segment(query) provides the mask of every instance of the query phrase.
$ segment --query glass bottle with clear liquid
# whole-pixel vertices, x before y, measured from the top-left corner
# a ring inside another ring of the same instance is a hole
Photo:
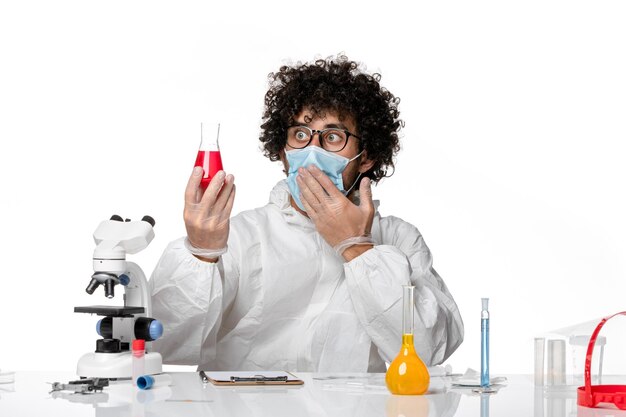
[[[398,355],[390,365],[386,374],[386,383],[387,387],[392,394],[403,395],[417,395],[424,394],[428,389],[430,381],[430,376],[427,367],[417,354],[414,347],[414,286],[403,286],[403,332],[401,349]]]
[[[213,124],[201,123],[201,141],[200,145],[194,166],[199,166],[203,168],[203,176],[201,180],[201,188],[206,190],[211,180],[219,171],[223,169],[221,154],[219,146],[219,142],[220,124]],[[217,135],[213,136],[215,127],[217,130]]]

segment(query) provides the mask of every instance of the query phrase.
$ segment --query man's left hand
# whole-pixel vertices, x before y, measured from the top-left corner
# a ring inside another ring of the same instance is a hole
[[[306,168],[300,168],[296,179],[301,191],[301,200],[308,215],[314,223],[321,236],[333,247],[350,238],[364,236],[369,236],[375,211],[372,199],[371,188],[371,182],[369,178],[365,178],[361,181],[360,192],[360,206],[354,205],[318,167],[312,165]]]

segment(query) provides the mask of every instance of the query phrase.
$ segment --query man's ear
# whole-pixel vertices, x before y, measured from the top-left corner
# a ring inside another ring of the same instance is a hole
[[[375,163],[375,160],[368,159],[367,151],[364,150],[363,153],[360,158],[359,169],[358,171],[361,173],[364,173],[371,169]]]

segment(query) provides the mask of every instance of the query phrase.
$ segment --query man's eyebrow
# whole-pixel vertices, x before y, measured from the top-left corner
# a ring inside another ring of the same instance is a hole
[[[325,128],[337,128],[345,130],[347,130],[347,128],[344,124],[340,123],[330,123],[332,124],[327,124],[326,123]]]

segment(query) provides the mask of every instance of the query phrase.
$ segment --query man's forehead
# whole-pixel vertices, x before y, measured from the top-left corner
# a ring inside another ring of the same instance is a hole
[[[294,117],[296,121],[307,124],[317,120],[324,122],[327,124],[343,124],[352,127],[356,127],[354,120],[350,115],[333,110],[324,110],[314,111],[310,109],[304,109]]]

